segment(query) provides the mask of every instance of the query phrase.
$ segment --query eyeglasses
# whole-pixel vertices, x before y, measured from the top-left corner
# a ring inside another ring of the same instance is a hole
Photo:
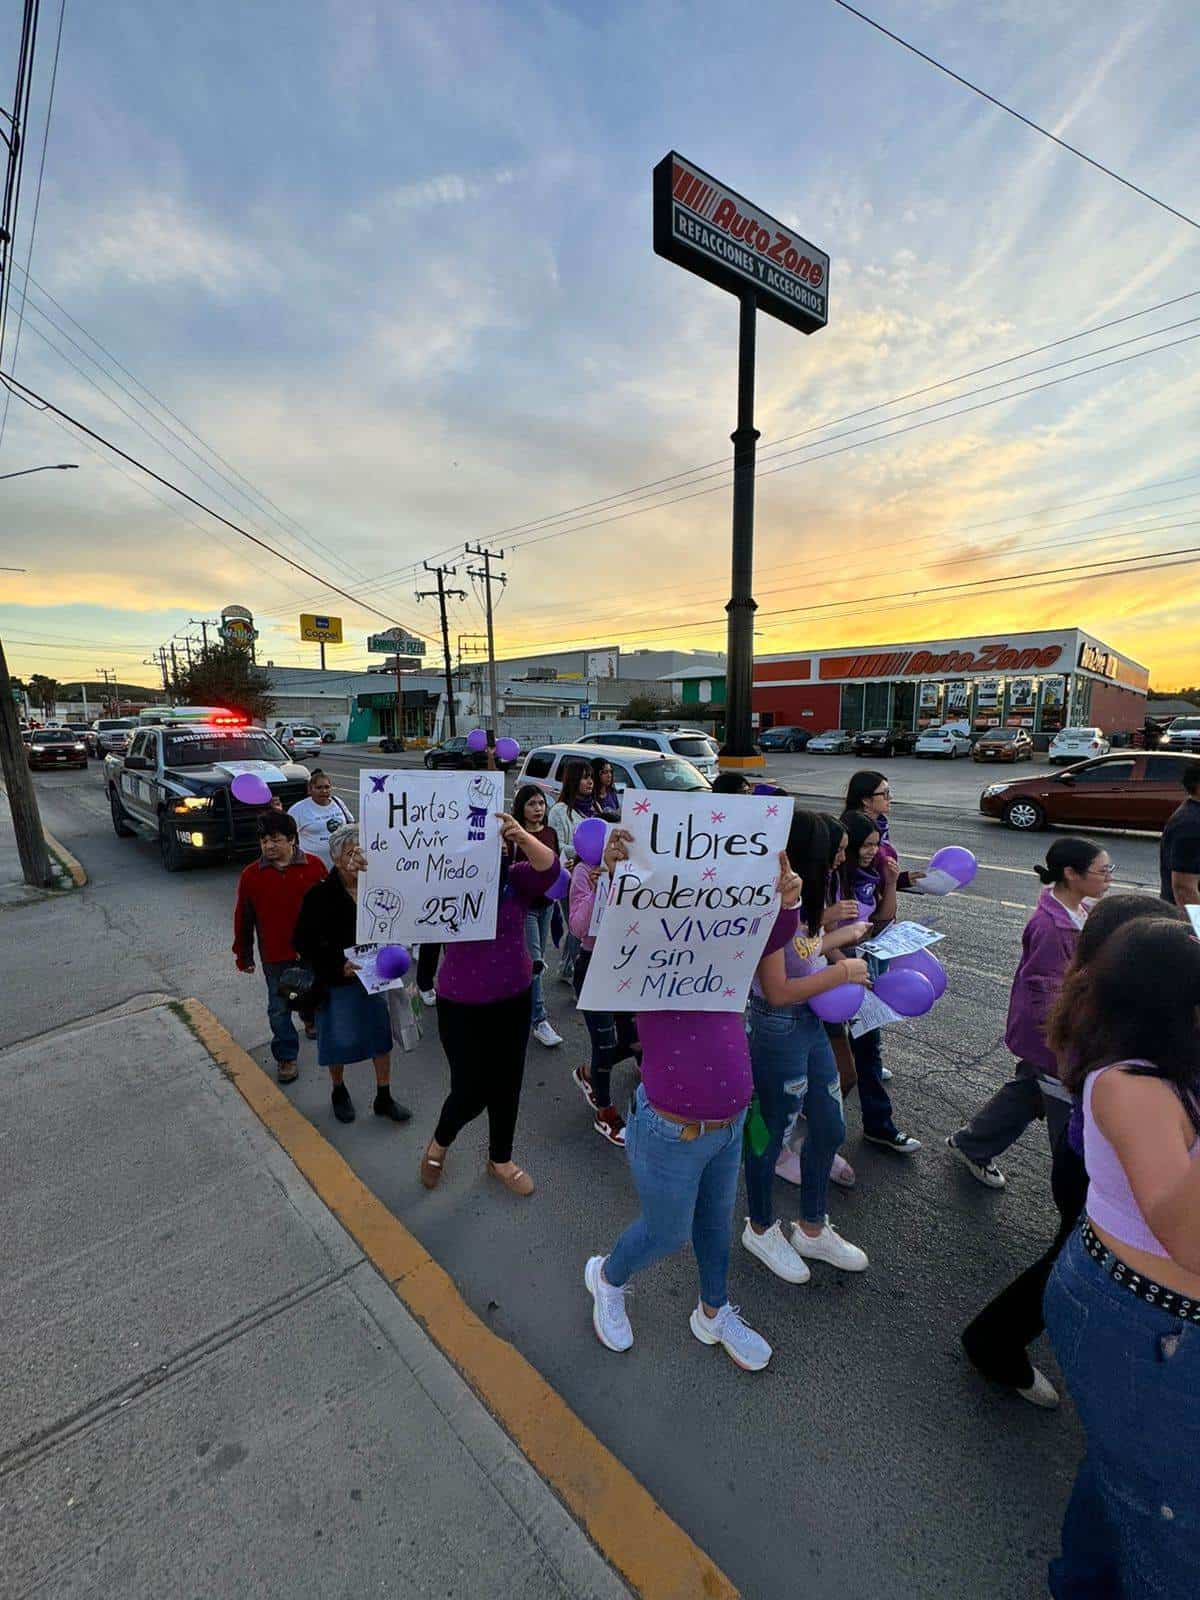
[[[872,797],[885,797],[889,798],[893,795],[890,786],[885,786],[873,792]]]
[[[1108,865],[1094,865],[1088,870],[1095,872],[1108,878],[1112,878],[1117,870],[1115,864],[1110,862]]]

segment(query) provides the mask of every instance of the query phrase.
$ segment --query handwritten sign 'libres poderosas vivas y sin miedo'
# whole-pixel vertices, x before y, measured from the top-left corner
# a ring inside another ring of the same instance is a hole
[[[680,1010],[740,1011],[745,1006],[753,973],[778,911],[779,852],[786,844],[793,811],[787,797],[625,792],[620,825],[633,835],[628,860],[616,870],[580,999],[581,1008],[611,1011]]]
[[[445,943],[489,939],[496,933],[500,864],[498,813],[503,806],[503,775],[489,772],[442,773],[390,769],[360,772],[360,841],[367,865],[358,887],[357,941],[385,944]]]

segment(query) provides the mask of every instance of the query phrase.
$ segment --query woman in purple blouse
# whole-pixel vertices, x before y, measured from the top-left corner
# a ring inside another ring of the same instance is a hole
[[[449,1064],[451,1087],[420,1168],[421,1183],[432,1190],[442,1178],[447,1151],[463,1127],[487,1110],[489,1125],[489,1172],[513,1192],[527,1197],[534,1192],[534,1180],[512,1161],[512,1147],[531,1023],[533,970],[525,933],[526,912],[555,884],[560,870],[556,851],[520,826],[511,815],[500,813],[501,886],[495,938],[446,944],[437,979],[437,1015],[439,1036]]]
[[[641,1202],[641,1216],[623,1233],[607,1256],[596,1255],[587,1262],[584,1279],[594,1302],[593,1325],[600,1342],[613,1352],[629,1350],[634,1338],[625,1308],[625,1286],[633,1275],[692,1242],[700,1281],[700,1298],[690,1317],[691,1333],[705,1345],[720,1345],[743,1370],[760,1371],[770,1360],[772,1349],[728,1301],[726,1289],[732,1221],[741,1157],[743,1125],[754,1087],[742,1013],[695,1011],[638,1012],[637,1022],[642,1048],[642,1080],[626,1130],[626,1153]],[[800,883],[782,852],[778,884],[782,904],[766,948],[770,953],[795,935]]]

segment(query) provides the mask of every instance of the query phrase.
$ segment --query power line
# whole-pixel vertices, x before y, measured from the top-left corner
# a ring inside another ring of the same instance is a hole
[[[874,413],[1018,362],[1195,298],[1200,292],[1196,289],[1021,352],[904,393],[770,441],[763,449],[768,450],[815,432],[821,432]],[[621,501],[631,502],[649,492],[717,467],[729,470],[724,457],[595,500],[578,504],[562,511],[496,531],[489,538],[513,537],[518,543],[525,532],[534,532],[546,526],[567,521],[595,509]],[[383,580],[394,578],[397,583],[406,574],[419,571],[418,563],[386,570],[371,581],[372,587],[389,586]],[[453,545],[429,559],[436,560],[457,550]],[[1077,359],[1089,359],[1092,352]],[[761,459],[774,459],[769,454]]]
[[[1171,215],[1195,228],[1200,229],[1200,222],[1175,208],[1140,186],[1068,142],[963,76],[844,0],[833,0],[836,4],[925,62],[1025,125]]]
[[[21,292],[21,303],[17,313],[16,334],[10,365],[15,372],[23,327],[29,269],[31,263],[39,216],[51,118],[52,114],[62,40],[66,0],[60,0],[60,9],[43,132],[36,191],[24,271],[26,283]],[[6,389],[3,412],[0,416],[0,446],[2,446],[11,398],[11,394]]]
[[[292,558],[215,510],[106,438],[19,381],[10,373],[0,371],[0,383],[6,384],[18,397],[35,408],[49,412],[116,455],[198,509],[273,556],[350,601],[361,609],[395,625],[397,619],[354,595],[317,572]],[[414,628],[420,637],[429,637]]]

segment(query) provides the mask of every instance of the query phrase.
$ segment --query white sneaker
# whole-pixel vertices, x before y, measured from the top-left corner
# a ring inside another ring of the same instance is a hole
[[[633,1345],[633,1333],[625,1308],[625,1291],[607,1283],[603,1276],[603,1267],[606,1257],[594,1256],[588,1260],[585,1269],[585,1283],[594,1300],[593,1325],[597,1338],[607,1348],[618,1353],[626,1351]]]
[[[954,1157],[983,1185],[995,1189],[1005,1189],[1007,1179],[994,1162],[982,1163],[976,1162],[957,1146],[952,1135],[946,1138],[946,1144]]]
[[[741,1319],[739,1308],[727,1303],[710,1319],[699,1304],[690,1315],[690,1328],[696,1338],[702,1343],[710,1346],[720,1344],[735,1363],[745,1371],[759,1371],[766,1367],[772,1355],[772,1347]]]
[[[856,1183],[856,1174],[850,1163],[839,1154],[835,1153],[830,1174],[830,1182],[840,1187],[847,1189],[853,1188]]]
[[[793,1229],[790,1238],[791,1248],[805,1258],[823,1261],[841,1270],[849,1272],[860,1272],[867,1269],[869,1260],[865,1252],[841,1237],[826,1219],[822,1231],[816,1238],[809,1235],[797,1224]]]
[[[544,1046],[548,1048],[556,1047],[562,1043],[562,1036],[558,1034],[547,1018],[532,1028],[533,1036]]]
[[[437,996],[436,991],[432,989],[420,991],[420,997],[424,1005],[428,1007],[435,1007],[437,1000]]]
[[[886,1066],[881,1065],[880,1072],[881,1081],[886,1083],[892,1080],[894,1075],[892,1070]]]
[[[1060,1403],[1059,1395],[1051,1383],[1041,1371],[1034,1366],[1032,1385],[1018,1389],[1016,1393],[1032,1404],[1043,1409],[1056,1409]]]
[[[742,1237],[743,1246],[766,1265],[772,1272],[787,1282],[802,1284],[809,1281],[811,1274],[807,1265],[788,1244],[777,1220],[764,1234],[757,1234],[747,1218]]]
[[[800,1155],[794,1150],[785,1146],[781,1151],[775,1167],[775,1175],[792,1185],[799,1186],[802,1180],[802,1169]]]

